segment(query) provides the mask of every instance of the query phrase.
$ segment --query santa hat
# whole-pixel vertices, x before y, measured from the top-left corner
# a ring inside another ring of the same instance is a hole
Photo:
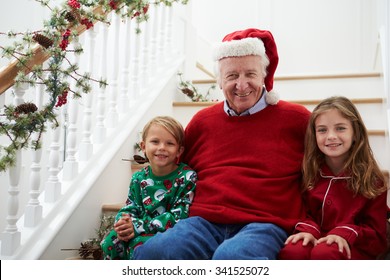
[[[278,57],[277,48],[272,34],[268,31],[251,28],[246,30],[236,31],[225,36],[220,44],[216,48],[214,54],[214,60],[217,61],[223,58],[245,56],[250,55],[267,56],[269,60],[269,64],[266,69],[267,73],[264,82],[267,92],[265,97],[267,103],[273,105],[277,104],[279,100],[279,96],[273,89],[274,74],[276,70],[278,62]]]

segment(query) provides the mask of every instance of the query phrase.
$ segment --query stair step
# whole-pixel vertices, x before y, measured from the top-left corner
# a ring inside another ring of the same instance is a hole
[[[282,81],[303,80],[313,80],[336,79],[353,79],[360,78],[358,79],[367,78],[379,78],[381,77],[381,73],[377,72],[369,72],[367,73],[361,73],[339,74],[335,74],[313,75],[297,75],[275,76],[274,79],[276,81]],[[214,78],[210,79],[193,80],[192,82],[194,84],[212,84],[217,82],[218,81]],[[208,75],[211,76],[215,76],[212,74],[210,74],[210,72],[206,70]],[[203,72],[204,68],[202,67]]]
[[[133,163],[132,162],[131,169],[133,173],[138,171],[147,166],[148,166],[148,163],[143,164]]]
[[[283,98],[283,100],[308,99],[312,97],[319,99],[323,99],[329,96],[330,92],[333,95],[344,95],[350,98],[367,98],[367,92],[370,92],[370,97],[376,97],[383,98],[384,88],[383,78],[381,77],[382,73],[370,72],[368,73],[355,73],[315,75],[301,75],[275,76],[274,79],[276,83],[274,88]],[[216,79],[205,78],[207,79],[193,79],[192,82],[201,93],[206,93],[211,85],[216,85]],[[222,100],[224,97],[221,89],[217,86],[209,92],[211,99],[215,99]]]
[[[178,110],[186,110],[187,114],[186,115],[187,119],[182,121],[183,125],[186,125],[189,121],[192,115],[202,108],[211,106],[219,102],[215,102],[186,102],[176,101],[171,105]],[[362,99],[351,99],[354,104],[382,104],[386,101],[382,98],[366,98]],[[303,105],[304,106],[314,106],[318,104],[321,100],[295,100],[291,102]],[[386,136],[386,129],[372,129],[368,128],[368,132],[369,136]],[[190,114],[188,110],[192,110]],[[182,107],[184,109],[178,109]]]
[[[125,204],[122,202],[119,203],[105,204],[102,205],[102,212],[104,213],[111,212],[115,212],[115,213],[119,211]]]
[[[219,101],[215,102],[213,101],[203,102],[181,101],[175,101],[172,103],[174,107],[182,106],[187,107],[207,107],[215,104],[219,102]],[[387,100],[383,98],[360,98],[352,99],[353,98],[349,99],[355,104],[381,104],[383,103]],[[309,99],[307,100],[293,100],[289,101],[291,102],[303,105],[316,105],[322,101],[323,100],[315,99]]]
[[[105,213],[115,213],[119,211],[125,204],[124,202],[120,202],[116,203],[111,203],[103,204],[102,207],[102,212]],[[143,164],[133,163],[131,165],[131,169],[132,173],[134,173],[140,170],[149,164],[147,163]]]

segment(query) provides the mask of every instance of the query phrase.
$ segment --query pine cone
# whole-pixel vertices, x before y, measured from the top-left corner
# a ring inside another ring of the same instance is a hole
[[[41,34],[37,33],[35,35],[34,33],[33,40],[34,40],[40,45],[44,47],[44,48],[48,48],[52,46],[53,44],[53,40]]]
[[[19,105],[15,108],[15,112],[20,114],[22,113],[27,114],[32,113],[38,110],[37,106],[33,103],[24,103]]]
[[[148,160],[148,159],[143,157],[139,155],[134,155],[133,157],[135,161],[139,164],[143,164],[149,161]]]
[[[96,249],[95,251],[93,251],[92,255],[94,260],[99,260],[103,259],[103,250],[102,252],[101,248]]]
[[[72,11],[68,11],[65,17],[70,23],[71,21],[71,23],[76,21],[81,22],[82,19],[80,13],[75,9],[70,10]]]
[[[194,93],[191,89],[187,88],[184,88],[180,90],[189,97],[192,98],[194,97]]]
[[[79,249],[79,253],[80,257],[82,257],[84,259],[88,258],[88,257],[91,253],[91,248],[90,250],[91,245],[87,243],[81,243],[81,247]]]
[[[73,11],[69,11],[65,14],[65,18],[68,22],[72,23],[76,21],[77,20],[76,16],[75,16]]]
[[[91,257],[91,256],[95,259],[100,259],[102,256],[102,252],[100,246],[91,242],[85,241],[87,242],[81,243],[81,247],[79,249],[79,254],[83,259],[87,259]]]

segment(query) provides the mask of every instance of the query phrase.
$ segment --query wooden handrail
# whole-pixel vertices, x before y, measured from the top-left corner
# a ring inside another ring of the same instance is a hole
[[[4,93],[8,89],[13,86],[15,82],[15,78],[19,71],[23,70],[25,74],[30,73],[33,66],[43,64],[46,60],[50,58],[50,56],[40,44],[36,44],[33,49],[33,55],[31,59],[27,63],[27,67],[22,67],[18,66],[18,59],[13,60],[10,64],[1,69],[0,76],[0,95]],[[110,11],[105,14],[102,6],[97,6],[93,11],[94,14],[100,16],[107,15]],[[75,29],[78,34],[82,34],[86,30],[86,26],[80,23]],[[72,25],[70,25],[69,28],[72,29]]]
[[[312,75],[293,75],[279,76],[275,76],[274,79],[276,81],[281,81],[302,80],[312,80],[319,79],[317,80],[330,79],[338,79],[359,78],[372,78],[381,77],[381,73],[377,72],[368,72],[366,73],[356,73],[334,74]],[[192,83],[195,84],[211,84],[216,83],[216,79],[203,79],[201,80],[193,80]]]
[[[206,74],[207,75],[211,77],[213,79],[215,79],[216,78],[214,74],[208,70],[201,64],[198,61],[196,64],[196,67]]]
[[[38,65],[43,63],[49,58],[49,54],[43,50],[42,46],[37,44],[33,50],[33,55],[31,59],[27,62],[27,66],[22,69],[18,66],[18,60],[14,60],[4,68],[0,73],[0,95],[4,93],[8,89],[13,86],[15,82],[14,80],[17,75],[19,71],[23,70],[25,74],[29,73],[31,68],[35,65]]]
[[[208,102],[190,102],[192,101],[186,102],[181,102],[175,101],[171,104],[173,104],[173,107],[183,106],[184,107],[199,107],[199,106],[203,107],[207,107],[215,104],[219,102],[210,101]]]

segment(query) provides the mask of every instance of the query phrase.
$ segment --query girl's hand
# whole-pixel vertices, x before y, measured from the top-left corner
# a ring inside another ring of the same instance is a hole
[[[336,243],[338,246],[339,251],[342,253],[345,251],[349,260],[351,257],[351,253],[350,248],[348,243],[344,238],[337,235],[328,235],[328,236],[318,239],[317,243],[321,243],[326,242],[326,244],[330,245],[334,243]]]
[[[303,240],[302,242],[302,246],[306,246],[307,244],[311,243],[314,245],[316,245],[316,238],[310,233],[303,232],[299,232],[299,233],[289,236],[285,242],[285,244],[287,244],[291,242],[293,244],[297,243],[299,240]]]
[[[122,217],[115,223],[114,228],[114,229],[117,234],[119,240],[127,242],[133,238],[134,238],[134,229],[133,224],[129,215],[127,214],[122,214]]]

